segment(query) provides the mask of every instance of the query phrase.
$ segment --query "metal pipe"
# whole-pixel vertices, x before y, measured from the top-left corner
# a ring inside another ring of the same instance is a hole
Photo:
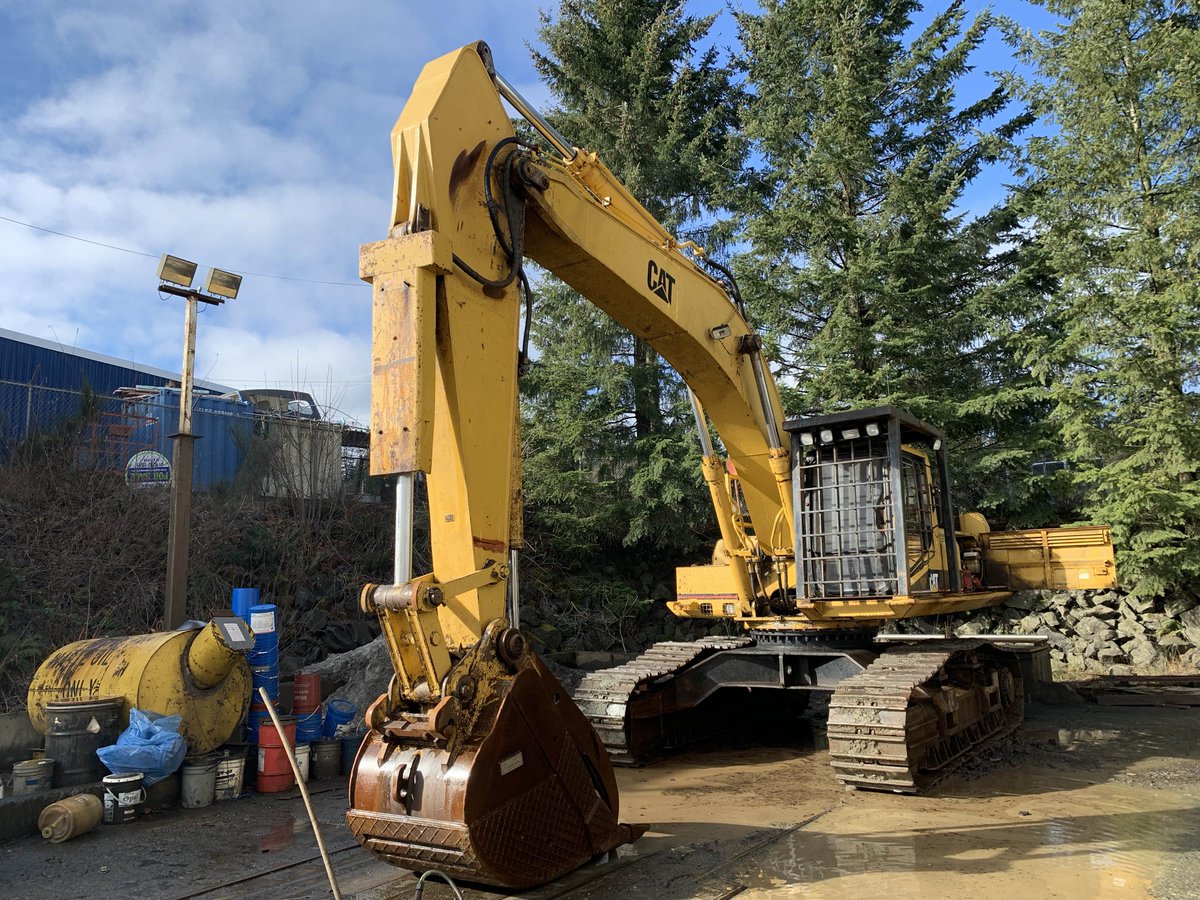
[[[873,640],[880,642],[913,642],[959,640],[972,640],[977,639],[1000,643],[1006,642],[1019,643],[1042,643],[1048,640],[1048,635],[994,634],[977,634],[949,637],[939,634],[877,634]]]
[[[772,448],[778,448],[782,447],[779,430],[771,400],[760,352],[756,350],[749,354],[753,372],[768,431],[768,438]]]
[[[395,527],[393,584],[403,585],[412,579],[413,520],[414,472],[398,474],[395,492]]]
[[[910,590],[910,586],[907,550],[901,444],[901,423],[897,416],[893,415],[888,418],[887,435],[888,466],[890,482],[890,493],[889,504],[891,519],[891,535],[897,587],[895,592],[901,596],[907,596]]]
[[[498,91],[517,111],[525,119],[568,161],[575,159],[576,152],[567,140],[547,121],[497,72],[493,75]]]
[[[698,399],[689,387],[688,393],[695,419],[698,434],[703,456],[708,457],[714,456],[714,450],[708,429],[705,415]]]
[[[188,648],[186,663],[186,668],[196,686],[202,690],[211,688],[222,682],[229,674],[240,658],[240,654],[226,645],[216,622],[211,620],[208,625],[197,633]]]
[[[193,293],[187,297],[185,317],[185,343],[183,360],[180,402],[179,433],[192,435],[194,370],[198,307],[198,297]]]
[[[509,558],[509,572],[507,584],[506,612],[510,625],[514,628],[520,628],[519,562],[519,551],[510,547]]]

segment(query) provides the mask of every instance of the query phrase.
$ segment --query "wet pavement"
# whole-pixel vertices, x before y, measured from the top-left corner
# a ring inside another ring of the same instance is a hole
[[[1033,708],[1020,742],[994,750],[987,759],[919,797],[847,791],[833,781],[824,752],[801,740],[764,745],[744,741],[691,752],[643,769],[619,770],[623,820],[654,823],[645,838],[601,864],[590,865],[526,898],[592,900],[830,897],[892,898],[1136,897],[1183,898],[1200,896],[1200,714],[1195,710],[1079,705]],[[129,826],[111,826],[58,846],[33,837],[0,845],[0,898],[270,898],[330,896],[303,804],[294,794],[254,796],[202,809],[157,813]],[[406,900],[414,895],[414,876],[381,863],[359,848],[344,826],[345,791],[339,786],[314,783],[314,803],[344,896],[358,900]],[[431,881],[425,900],[452,898],[448,887]],[[471,900],[495,900],[502,895],[476,889],[463,892]]]

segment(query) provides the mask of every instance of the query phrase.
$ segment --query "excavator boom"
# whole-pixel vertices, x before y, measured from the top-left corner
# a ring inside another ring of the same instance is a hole
[[[389,689],[366,714],[370,731],[356,758],[350,784],[348,823],[362,844],[394,864],[417,870],[436,868],[467,880],[519,889],[544,883],[637,836],[641,830],[618,823],[619,801],[610,759],[590,724],[516,630],[516,563],[521,540],[517,391],[523,208],[511,181],[517,143],[494,80],[488,50],[480,43],[427,64],[393,132],[394,200],[388,238],[361,248],[360,275],[373,285],[372,474],[397,476],[396,559],[392,584],[364,587],[361,608],[379,617],[396,674]],[[434,571],[415,575],[411,571],[414,491],[417,473],[425,473]]]

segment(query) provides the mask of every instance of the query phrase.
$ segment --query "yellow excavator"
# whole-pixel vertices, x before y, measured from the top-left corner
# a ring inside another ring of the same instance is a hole
[[[348,825],[362,844],[391,863],[512,889],[548,882],[642,832],[621,822],[613,763],[635,763],[722,729],[747,709],[746,694],[784,704],[819,694],[830,697],[829,743],[836,776],[857,787],[913,792],[935,781],[980,745],[1017,727],[1023,703],[1021,651],[985,637],[880,644],[878,630],[897,620],[995,606],[1019,586],[1101,587],[1114,585],[1113,552],[1106,527],[992,534],[979,514],[954,515],[943,434],[892,406],[787,421],[732,275],[690,242],[678,242],[630,195],[595,154],[573,147],[495,71],[489,49],[482,41],[427,63],[392,133],[394,178],[389,236],[361,248],[360,275],[373,285],[372,475],[396,475],[396,553],[392,584],[365,586],[360,606],[380,619],[396,677],[365,717],[370,730],[356,758],[349,787]],[[519,632],[518,554],[522,540],[517,378],[528,329],[526,258],[553,273],[656,350],[690,387],[707,480],[721,535],[710,565],[679,568],[675,615],[738,622],[740,636],[658,644],[624,666],[588,675],[572,700]],[[415,473],[426,476],[433,572],[411,572]],[[503,99],[533,127],[539,147],[518,141]]]

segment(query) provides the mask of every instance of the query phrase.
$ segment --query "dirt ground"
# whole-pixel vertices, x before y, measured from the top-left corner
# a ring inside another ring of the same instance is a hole
[[[524,897],[530,900],[663,900],[816,897],[1094,898],[1115,897],[1190,898],[1200,896],[1200,718],[1195,709],[1074,705],[1032,707],[1018,739],[920,797],[846,791],[831,778],[826,753],[804,738],[726,741],[640,769],[619,770],[623,820],[652,823],[650,831],[633,846]],[[156,814],[129,826],[111,826],[58,846],[33,837],[0,845],[0,897],[111,900],[134,898],[294,898],[330,896],[303,805],[296,796],[260,795],[203,809]],[[340,787],[316,785],[313,799],[344,897],[360,900],[409,900],[415,891],[413,875],[381,864],[359,848],[344,826],[345,791]],[[425,900],[451,899],[451,889],[431,880]],[[465,889],[469,900],[497,900],[503,894]]]

